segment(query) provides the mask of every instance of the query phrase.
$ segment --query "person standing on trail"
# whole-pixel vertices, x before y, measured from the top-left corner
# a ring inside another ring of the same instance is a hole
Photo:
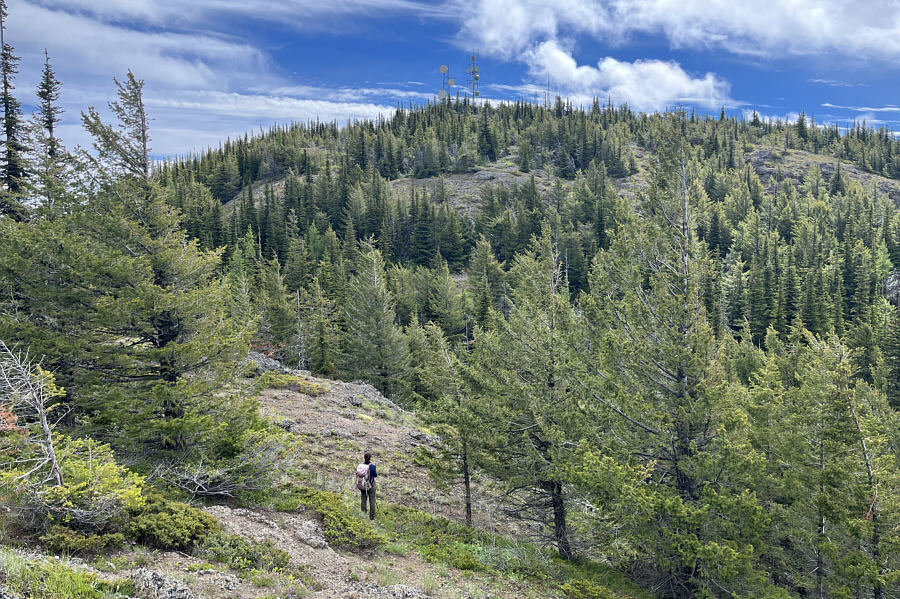
[[[375,479],[377,475],[376,465],[371,462],[371,453],[364,453],[364,462],[356,468],[357,486],[361,493],[361,509],[364,514],[367,510],[367,500],[370,520],[375,520],[376,500]]]

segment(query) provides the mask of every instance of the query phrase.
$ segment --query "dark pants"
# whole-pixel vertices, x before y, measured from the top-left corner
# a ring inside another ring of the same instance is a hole
[[[374,483],[369,490],[361,490],[361,509],[364,514],[367,510],[367,498],[369,506],[368,509],[370,519],[375,519],[376,501],[376,492]]]

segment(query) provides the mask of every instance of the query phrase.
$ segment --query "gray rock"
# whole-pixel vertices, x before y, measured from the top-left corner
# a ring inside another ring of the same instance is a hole
[[[132,575],[136,593],[143,599],[195,599],[193,592],[181,582],[163,575],[157,571],[141,568]]]
[[[297,371],[284,365],[282,362],[255,351],[250,351],[243,363],[246,364],[255,363],[256,369],[254,374],[261,375],[269,371],[285,374],[297,374]]]
[[[895,306],[900,307],[900,270],[895,270],[887,278],[883,286],[883,293],[886,299]]]
[[[356,583],[345,589],[345,593],[354,595],[359,599],[429,599],[432,597],[416,588],[401,584],[397,584],[387,587],[381,587],[372,583]]]
[[[23,598],[10,592],[5,585],[0,584],[0,599],[21,599]]]
[[[303,432],[298,422],[293,420],[288,419],[284,419],[277,423],[278,427],[290,433],[294,433],[299,434]]]
[[[317,549],[323,549],[328,547],[327,543],[320,525],[316,521],[293,518],[291,522],[293,535],[296,539],[310,547]]]

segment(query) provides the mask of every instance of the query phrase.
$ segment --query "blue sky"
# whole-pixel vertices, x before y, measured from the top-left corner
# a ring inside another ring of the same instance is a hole
[[[900,130],[900,0],[853,2],[831,0],[450,0],[441,3],[400,0],[10,0],[7,38],[23,59],[17,84],[19,98],[29,107],[46,47],[63,85],[63,139],[69,146],[88,143],[79,123],[79,112],[90,105],[102,108],[114,93],[112,76],[122,77],[129,68],[146,81],[145,95],[152,121],[153,151],[157,156],[181,154],[216,144],[225,138],[290,120],[345,120],[389,113],[398,102],[427,102],[441,88],[440,64],[446,64],[460,84],[471,50],[479,57],[482,97],[493,100],[542,97],[549,75],[553,92],[585,105],[595,96],[649,112],[679,105],[717,113],[723,104],[731,115],[757,110],[763,117],[792,119],[803,109],[821,123],[851,124],[854,118]]]

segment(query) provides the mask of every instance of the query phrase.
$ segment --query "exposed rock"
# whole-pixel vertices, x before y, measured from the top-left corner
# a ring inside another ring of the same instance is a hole
[[[345,430],[339,429],[331,429],[328,434],[329,436],[341,438],[350,439],[354,436],[349,432]]]
[[[323,549],[328,546],[321,526],[317,521],[297,518],[292,518],[289,523],[292,534],[299,541],[315,549]]]
[[[276,423],[278,427],[290,433],[300,434],[304,431],[297,421],[289,419],[284,419]]]
[[[255,374],[260,375],[270,371],[285,374],[296,374],[297,371],[287,367],[281,362],[277,360],[255,351],[250,351],[245,359],[244,364],[255,363],[256,367]]]
[[[372,583],[355,583],[345,589],[341,596],[359,599],[428,599],[432,598],[417,588],[401,584],[397,584],[387,587],[382,587]]]
[[[22,599],[22,597],[14,594],[5,587],[4,585],[0,584],[0,599]]]
[[[900,307],[900,270],[895,270],[889,275],[884,284],[883,289],[883,293],[886,299],[895,306]]]
[[[195,595],[188,587],[178,581],[163,575],[157,571],[141,568],[132,574],[132,579],[134,583],[136,593],[144,599],[194,599]]]

